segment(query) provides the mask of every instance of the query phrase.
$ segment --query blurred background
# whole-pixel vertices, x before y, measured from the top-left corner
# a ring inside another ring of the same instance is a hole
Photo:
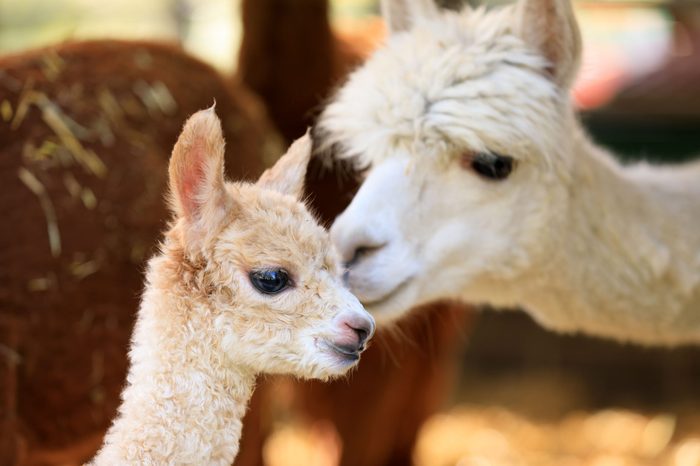
[[[164,223],[165,213],[160,206],[165,162],[183,118],[216,96],[223,112],[232,159],[226,159],[232,177],[252,176],[281,153],[281,148],[311,122],[315,110],[338,82],[383,40],[384,30],[376,0],[109,0],[0,0],[0,141],[0,273],[0,464],[78,464],[93,452],[115,409],[125,367],[125,352],[140,287],[140,269]],[[467,309],[444,303],[375,344],[377,356],[349,380],[330,387],[305,387],[284,378],[264,380],[252,408],[239,464],[306,465],[314,466],[414,464],[422,466],[579,465],[608,466],[639,465],[700,466],[700,349],[657,349],[545,332],[522,313]],[[584,40],[584,60],[573,96],[594,139],[628,160],[681,161],[700,155],[700,3],[690,0],[575,1]],[[310,189],[325,220],[330,221],[352,194],[352,184],[316,173]],[[61,163],[61,147],[82,154],[91,174],[72,177]],[[62,45],[94,39],[122,39],[130,42],[99,42],[85,48]],[[179,44],[185,52],[148,45],[152,40]],[[445,8],[460,8],[461,0],[441,0]]]

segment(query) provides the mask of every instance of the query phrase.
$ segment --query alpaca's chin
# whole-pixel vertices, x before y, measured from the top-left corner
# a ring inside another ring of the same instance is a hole
[[[419,297],[416,291],[416,284],[414,280],[408,280],[388,293],[381,299],[362,303],[365,307],[374,317],[378,327],[381,327],[392,324],[406,315],[418,303]]]
[[[353,361],[341,358],[335,357],[331,363],[326,362],[311,378],[326,381],[332,379],[343,377],[358,365],[359,359]]]
[[[317,369],[310,377],[323,380],[342,376],[358,365],[361,356],[362,350],[357,349],[350,351],[349,349],[338,346],[325,340],[319,340],[317,344],[318,355],[319,359],[315,365]]]

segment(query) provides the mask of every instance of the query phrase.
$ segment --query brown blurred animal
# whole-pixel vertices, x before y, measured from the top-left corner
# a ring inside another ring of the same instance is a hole
[[[243,0],[242,5],[243,38],[239,54],[237,74],[244,83],[262,98],[274,123],[285,138],[291,140],[301,135],[313,120],[313,110],[319,105],[329,89],[348,73],[351,68],[361,63],[362,57],[351,45],[341,40],[333,33],[329,19],[329,4],[327,0]],[[279,73],[294,73],[284,75]]]
[[[167,219],[163,199],[169,153],[186,118],[197,110],[211,105],[215,98],[226,138],[226,168],[231,178],[256,177],[261,171],[269,126],[257,101],[241,87],[222,78],[215,70],[176,47],[143,42],[96,41],[65,44],[0,59],[0,325],[0,464],[72,464],[86,459],[94,452],[117,407],[126,369],[126,350],[141,290],[143,261],[150,256]]]
[[[298,385],[297,395],[301,409],[310,420],[329,419],[338,431],[343,443],[341,464],[351,466],[407,465],[411,463],[413,445],[420,425],[442,405],[449,393],[457,368],[457,356],[464,345],[472,316],[463,306],[452,304],[436,304],[418,318],[404,320],[395,331],[379,331],[372,346],[365,354],[357,372],[349,380],[323,384],[310,383]],[[363,59],[363,52],[333,32],[329,19],[328,0],[243,0],[243,41],[240,53],[238,75],[246,85],[261,96],[273,121],[287,140],[297,137],[313,122],[314,110],[320,106],[332,87]],[[336,171],[322,169],[317,162],[310,167],[306,183],[312,204],[327,225],[346,207],[356,188],[355,180]],[[256,453],[264,440],[265,430],[254,432],[246,425],[237,466],[261,464],[262,460]],[[254,398],[251,413],[262,408],[262,398]]]

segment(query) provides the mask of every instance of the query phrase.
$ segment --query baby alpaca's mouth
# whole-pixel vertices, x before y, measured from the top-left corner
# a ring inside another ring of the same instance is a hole
[[[353,345],[345,345],[337,344],[326,341],[323,342],[325,348],[329,350],[343,362],[346,363],[353,363],[357,362],[360,358],[360,354],[365,348],[364,344],[358,347]]]
[[[329,343],[330,348],[340,355],[344,357],[349,360],[354,361],[359,360],[360,354],[364,349],[364,345],[356,347],[349,345],[340,345]]]

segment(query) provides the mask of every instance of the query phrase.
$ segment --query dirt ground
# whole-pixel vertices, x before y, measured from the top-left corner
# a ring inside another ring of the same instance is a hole
[[[449,403],[423,425],[414,452],[415,466],[699,466],[700,460],[700,375],[697,367],[698,351],[692,348],[674,349],[644,348],[577,336],[558,336],[542,330],[522,314],[485,313],[480,316],[460,363],[462,377]],[[274,433],[265,446],[265,460],[271,466],[328,466],[335,465],[343,443],[328,426],[321,424],[307,425],[292,416],[281,418]]]
[[[432,417],[423,427],[414,453],[415,466],[698,466],[700,462],[700,406],[671,408],[661,412],[643,412],[624,409],[574,410],[556,419],[545,419],[529,416],[510,408],[493,405],[489,406],[462,403]],[[266,460],[270,466],[329,466],[335,463],[341,443],[322,426],[305,426],[297,424],[281,424],[266,446]]]

